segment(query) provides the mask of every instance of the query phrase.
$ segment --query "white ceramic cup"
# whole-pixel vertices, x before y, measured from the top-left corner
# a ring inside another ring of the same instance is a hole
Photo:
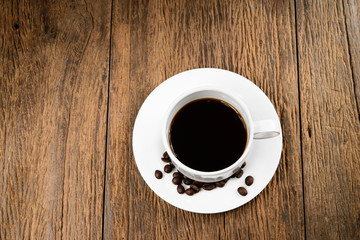
[[[208,86],[193,89],[185,92],[171,103],[167,111],[166,110],[162,130],[162,140],[165,148],[170,157],[172,162],[177,169],[186,176],[192,179],[203,182],[215,182],[220,181],[229,177],[240,169],[241,165],[245,161],[254,139],[261,139],[274,137],[280,135],[280,127],[275,121],[266,119],[259,121],[253,121],[249,111],[244,102],[237,96],[229,94],[223,91],[218,90]],[[245,149],[240,158],[233,164],[221,170],[209,172],[200,171],[190,168],[177,159],[170,145],[169,132],[172,119],[181,108],[188,103],[198,99],[202,99],[205,98],[212,98],[222,100],[234,107],[241,115],[245,123],[247,130],[247,141]]]

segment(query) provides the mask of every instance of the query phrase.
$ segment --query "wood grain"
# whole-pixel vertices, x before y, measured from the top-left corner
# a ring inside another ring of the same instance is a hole
[[[328,1],[310,0],[230,1],[212,0],[206,1],[130,0],[80,1],[0,0],[0,163],[0,239],[268,239],[360,239],[360,47],[360,0],[344,0]],[[284,147],[279,167],[273,179],[264,191],[248,204],[227,213],[206,215],[190,213],[171,206],[154,194],[147,186],[138,172],[132,153],[131,138],[134,122],[140,106],[151,91],[162,82],[176,73],[198,67],[211,67],[227,69],[243,75],[259,86],[269,97],[278,112],[283,129]]]
[[[240,208],[225,214],[225,231],[227,239],[304,239],[304,216],[303,207],[301,154],[297,70],[295,26],[295,12],[294,3],[287,1],[248,1],[241,4],[236,4],[228,6],[232,11],[230,16],[235,16],[233,25],[220,27],[228,30],[231,34],[232,47],[227,47],[229,54],[232,54],[230,66],[234,66],[233,70],[247,77],[260,87],[269,97],[277,111],[282,125],[284,140],[283,152],[279,167],[273,179],[264,191],[252,201]]]
[[[108,131],[105,192],[104,207],[104,239],[129,239],[129,213],[130,197],[129,190],[130,178],[129,167],[132,163],[131,143],[130,136],[131,136],[130,125],[129,110],[132,104],[129,93],[130,81],[130,5],[129,1],[114,1],[112,8],[111,54],[109,96]]]
[[[0,102],[1,109],[0,120],[0,175],[0,239],[69,239],[73,238],[86,239],[100,239],[102,234],[103,196],[104,181],[108,71],[110,12],[110,1],[94,2],[90,3],[75,1],[1,1],[0,52]]]
[[[175,208],[167,204],[153,193],[142,179],[136,167],[132,156],[131,145],[131,136],[133,124],[138,110],[147,95],[160,83],[166,78],[163,59],[170,53],[168,47],[165,54],[162,49],[165,39],[163,34],[167,34],[172,30],[165,25],[164,18],[165,5],[159,3],[151,4],[144,1],[136,2],[132,1],[130,7],[126,2],[119,3],[115,1],[113,11],[111,78],[110,83],[109,137],[109,150],[107,164],[107,174],[105,206],[105,223],[104,238],[109,239],[153,239],[158,238],[165,239],[188,238],[193,239],[198,236],[209,237],[219,236],[219,231],[223,231],[223,216],[217,215],[204,217],[208,220],[204,223],[197,214],[191,214]],[[205,229],[201,235],[187,229],[201,227]]]
[[[110,93],[108,156],[106,172],[105,223],[104,238],[139,239],[226,239],[249,238],[253,239],[270,238],[293,238],[300,239],[304,238],[300,142],[295,33],[295,12],[293,4],[278,1],[254,3],[253,1],[234,1],[229,4],[221,1],[145,1],[119,2],[114,1],[113,15]],[[146,185],[136,168],[131,149],[131,135],[136,114],[145,98],[156,86],[169,77],[185,70],[199,67],[214,67],[227,69],[241,74],[252,80],[268,94],[275,105],[283,124],[284,138],[284,150],[279,169],[269,187],[253,201],[243,207],[227,213],[210,215],[188,213],[171,206],[156,196]]]
[[[299,64],[300,98],[302,135],[302,146],[304,175],[306,226],[306,238],[311,239],[360,239],[360,155],[359,151],[360,141],[360,127],[355,97],[345,19],[342,1],[311,1],[303,0],[297,2],[297,21]]]
[[[357,102],[357,108],[359,120],[360,122],[360,0],[344,0],[344,13],[346,22],[346,26],[347,38],[349,46],[349,53],[351,66],[352,74],[354,85],[354,89]]]

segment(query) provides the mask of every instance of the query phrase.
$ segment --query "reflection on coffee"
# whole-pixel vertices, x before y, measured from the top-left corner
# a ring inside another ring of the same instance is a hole
[[[240,114],[229,104],[221,100],[210,98],[203,98],[191,102],[182,107],[175,115],[170,125],[169,138],[171,148],[177,159],[187,166],[196,170],[208,172],[220,170],[230,166],[240,158],[245,149],[247,141],[247,131],[245,123]]]

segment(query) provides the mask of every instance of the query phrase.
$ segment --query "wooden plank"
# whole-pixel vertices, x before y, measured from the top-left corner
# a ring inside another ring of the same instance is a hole
[[[143,1],[131,1],[131,6],[127,6],[126,2],[119,3],[115,1],[113,11],[111,79],[110,86],[109,133],[109,151],[107,163],[107,175],[105,209],[105,238],[138,239],[154,239],[160,237],[165,239],[188,238],[193,239],[199,236],[211,238],[219,236],[219,231],[223,231],[223,215],[208,215],[205,219],[202,215],[192,214],[172,207],[156,196],[146,185],[139,174],[132,156],[131,145],[131,135],[136,114],[142,103],[151,90],[166,79],[166,63],[164,59],[168,58],[172,52],[169,46],[163,51],[163,44],[167,45],[166,41],[170,41],[163,36],[172,33],[170,26],[165,26],[166,17],[164,11],[168,11],[166,4],[157,2],[153,4]],[[188,228],[203,227],[205,231],[201,234],[188,230]],[[174,75],[180,69],[176,69],[168,74]],[[170,14],[177,14],[175,8]],[[174,59],[170,64],[175,64]]]
[[[229,3],[218,1],[158,1],[131,1],[128,7],[128,2],[114,2],[113,15],[110,93],[108,157],[106,172],[105,227],[104,238],[139,239],[204,239],[271,238],[283,239],[288,238],[304,239],[301,166],[298,97],[295,36],[294,7],[292,3],[275,1],[263,3],[233,1]],[[267,93],[275,105],[283,124],[284,138],[284,150],[279,169],[269,187],[253,201],[243,207],[227,213],[210,215],[193,214],[174,208],[157,197],[146,185],[136,168],[131,149],[131,135],[136,115],[143,101],[156,86],[169,77],[185,70],[200,67],[217,67],[237,72],[251,79]]]
[[[129,165],[133,164],[132,160],[131,143],[131,130],[129,114],[132,102],[129,97],[130,75],[130,21],[129,17],[130,13],[130,8],[129,1],[113,1],[112,12],[111,37],[110,85],[109,86],[109,103],[107,157],[106,166],[105,198],[104,205],[104,239],[131,239],[128,233],[129,225],[129,203],[130,199],[129,192]]]
[[[277,110],[282,126],[284,138],[284,144],[283,151],[279,166],[273,179],[264,191],[252,201],[238,209],[225,214],[226,239],[304,239],[304,222],[300,134],[297,70],[295,22],[295,7],[292,1],[247,1],[243,3],[235,3],[228,6],[229,10],[216,15],[229,16],[235,21],[232,25],[226,24],[217,28],[231,33],[228,38],[222,39],[219,33],[219,45],[225,46],[227,57],[231,59],[230,69],[243,75],[254,82],[267,94]],[[217,36],[215,30],[213,35]]]
[[[302,132],[302,146],[304,174],[306,229],[306,238],[311,239],[360,239],[360,155],[359,151],[360,141],[360,127],[353,86],[353,82],[343,5],[342,1],[332,1],[302,0],[297,2],[297,21],[299,68],[301,120]]]
[[[349,47],[349,51],[351,64],[352,75],[354,84],[354,89],[357,102],[357,107],[359,119],[360,121],[360,61],[360,4],[360,0],[344,0],[344,6],[346,25],[347,34]]]
[[[63,1],[59,2],[29,1],[1,1],[0,56],[0,99],[1,103],[0,132],[1,149],[0,154],[0,239],[58,239],[62,238],[97,239],[102,237],[103,194],[104,182],[106,123],[108,88],[108,69],[110,14],[110,0],[98,2]]]

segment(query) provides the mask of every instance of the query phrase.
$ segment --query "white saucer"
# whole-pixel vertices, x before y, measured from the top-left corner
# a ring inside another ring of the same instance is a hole
[[[278,166],[282,150],[282,134],[273,138],[259,140],[255,139],[246,160],[243,177],[230,179],[223,188],[217,188],[211,191],[202,190],[198,193],[192,196],[178,194],[176,186],[172,182],[172,174],[166,174],[163,170],[165,164],[160,160],[164,150],[161,139],[161,126],[165,112],[172,100],[186,90],[205,85],[210,85],[228,92],[240,95],[248,107],[254,121],[259,120],[272,119],[280,123],[278,116],[272,104],[265,94],[254,83],[235,73],[220,69],[205,68],[190,70],[173,76],[158,86],[147,98],[139,110],[135,123],[133,133],[133,150],[137,167],[148,186],[161,198],[172,205],[187,211],[199,213],[215,213],[224,212],[241,206],[256,197],[266,186],[270,181]],[[244,180],[247,175],[254,176],[254,183],[249,187],[245,185]],[[241,186],[245,187],[249,193],[245,197],[238,194],[237,188]],[[157,169],[163,171],[163,179],[155,179],[154,173]]]

